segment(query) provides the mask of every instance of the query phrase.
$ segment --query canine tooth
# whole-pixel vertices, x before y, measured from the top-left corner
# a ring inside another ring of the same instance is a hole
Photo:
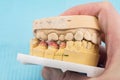
[[[90,49],[92,47],[92,43],[90,42],[88,42],[87,47],[87,49]]]
[[[64,41],[65,40],[65,36],[64,35],[60,35],[59,38],[59,40]]]
[[[98,43],[97,39],[97,35],[98,34],[94,33],[92,35],[92,41],[95,45],[96,44]]]
[[[71,33],[67,33],[65,36],[65,40],[73,40],[73,34]]]
[[[40,39],[47,40],[47,35],[43,32],[42,32],[39,30],[37,30],[36,34],[36,38]]]
[[[84,35],[84,38],[87,40],[91,40],[91,35],[89,31],[86,31]]]
[[[77,31],[75,35],[74,36],[75,40],[82,40],[83,38],[83,33],[81,31]]]
[[[55,33],[52,33],[48,34],[48,39],[49,41],[54,40],[58,40],[58,35]]]

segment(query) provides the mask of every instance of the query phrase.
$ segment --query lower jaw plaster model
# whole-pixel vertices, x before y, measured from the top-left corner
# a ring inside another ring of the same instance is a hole
[[[96,18],[92,16],[82,15],[75,15],[73,16],[62,16],[50,18],[41,19],[39,20],[35,20],[33,25],[33,29],[35,37],[36,38],[32,39],[31,46],[31,55],[36,56],[47,58],[64,61],[71,62],[75,63],[88,65],[93,66],[97,66],[97,65],[99,58],[99,54],[100,36],[100,30],[98,26],[97,20]]]

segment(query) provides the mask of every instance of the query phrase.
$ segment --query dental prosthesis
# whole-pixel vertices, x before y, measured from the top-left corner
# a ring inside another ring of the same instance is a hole
[[[101,41],[100,38],[100,30],[97,23],[97,19],[96,18],[92,16],[88,16],[84,15],[79,16],[75,15],[77,16],[64,16],[49,18],[47,18],[39,20],[35,20],[33,26],[33,30],[35,37],[31,42],[31,55],[36,56],[59,60],[64,61],[72,62],[80,64],[84,64],[93,66],[97,66],[97,65],[99,58],[99,46]]]
[[[100,27],[99,29],[97,18],[93,16],[83,15],[73,15],[71,16],[62,16],[47,18],[39,19],[34,21],[33,25],[33,29],[34,37],[36,37],[32,39],[30,45],[30,55],[32,56],[36,56],[36,58],[41,58],[41,62],[43,60],[42,64],[44,65],[44,62],[46,62],[44,59],[50,60],[53,60],[51,61],[50,62],[50,66],[48,65],[50,67],[60,68],[60,66],[56,67],[53,64],[52,66],[52,62],[56,61],[55,65],[56,64],[58,60],[58,64],[60,61],[60,63],[65,62],[71,65],[74,64],[80,65],[84,65],[82,68],[85,66],[89,66],[91,67],[91,71],[93,70],[92,67],[94,67],[94,68],[98,65],[99,57],[99,46],[101,42],[100,34],[101,36]],[[97,73],[95,73],[95,71],[96,70],[100,74],[103,70],[102,68],[100,72],[96,69],[91,73],[88,75],[93,76],[97,75]],[[73,70],[72,67],[67,70],[77,71],[78,70]],[[81,72],[89,72],[84,69],[84,71],[81,70]],[[46,63],[45,67],[47,65]],[[38,64],[40,63],[35,63]],[[63,66],[66,64],[62,65]],[[33,59],[35,59],[34,57]]]

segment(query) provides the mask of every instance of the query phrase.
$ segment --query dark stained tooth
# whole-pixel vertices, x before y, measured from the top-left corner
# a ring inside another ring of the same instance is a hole
[[[58,49],[58,44],[54,41],[49,41],[48,43],[48,47],[52,47]]]
[[[59,46],[59,48],[65,48],[66,47],[66,43],[65,42],[61,42]]]
[[[40,41],[39,45],[47,47],[48,46],[46,42],[44,41]]]

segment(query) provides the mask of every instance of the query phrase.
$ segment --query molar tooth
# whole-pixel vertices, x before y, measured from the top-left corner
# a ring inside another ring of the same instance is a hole
[[[55,33],[52,33],[48,34],[48,39],[49,41],[54,40],[58,40],[58,35]]]
[[[39,40],[35,38],[36,39],[32,39],[32,46],[35,47],[38,45],[39,41]]]
[[[90,32],[86,30],[85,35],[84,33],[84,37],[85,39],[90,41],[91,40],[91,36]]]
[[[74,36],[75,40],[82,40],[83,38],[83,33],[81,31],[77,31],[75,35]]]
[[[36,33],[36,38],[44,40],[47,40],[47,35],[43,32],[39,30],[37,30]]]
[[[64,35],[60,35],[59,38],[59,40],[64,41],[65,40],[65,36]]]
[[[71,33],[67,33],[65,37],[65,40],[73,40],[73,34]]]
[[[96,44],[98,43],[97,39],[97,35],[98,34],[94,33],[92,35],[92,41],[95,45]]]

